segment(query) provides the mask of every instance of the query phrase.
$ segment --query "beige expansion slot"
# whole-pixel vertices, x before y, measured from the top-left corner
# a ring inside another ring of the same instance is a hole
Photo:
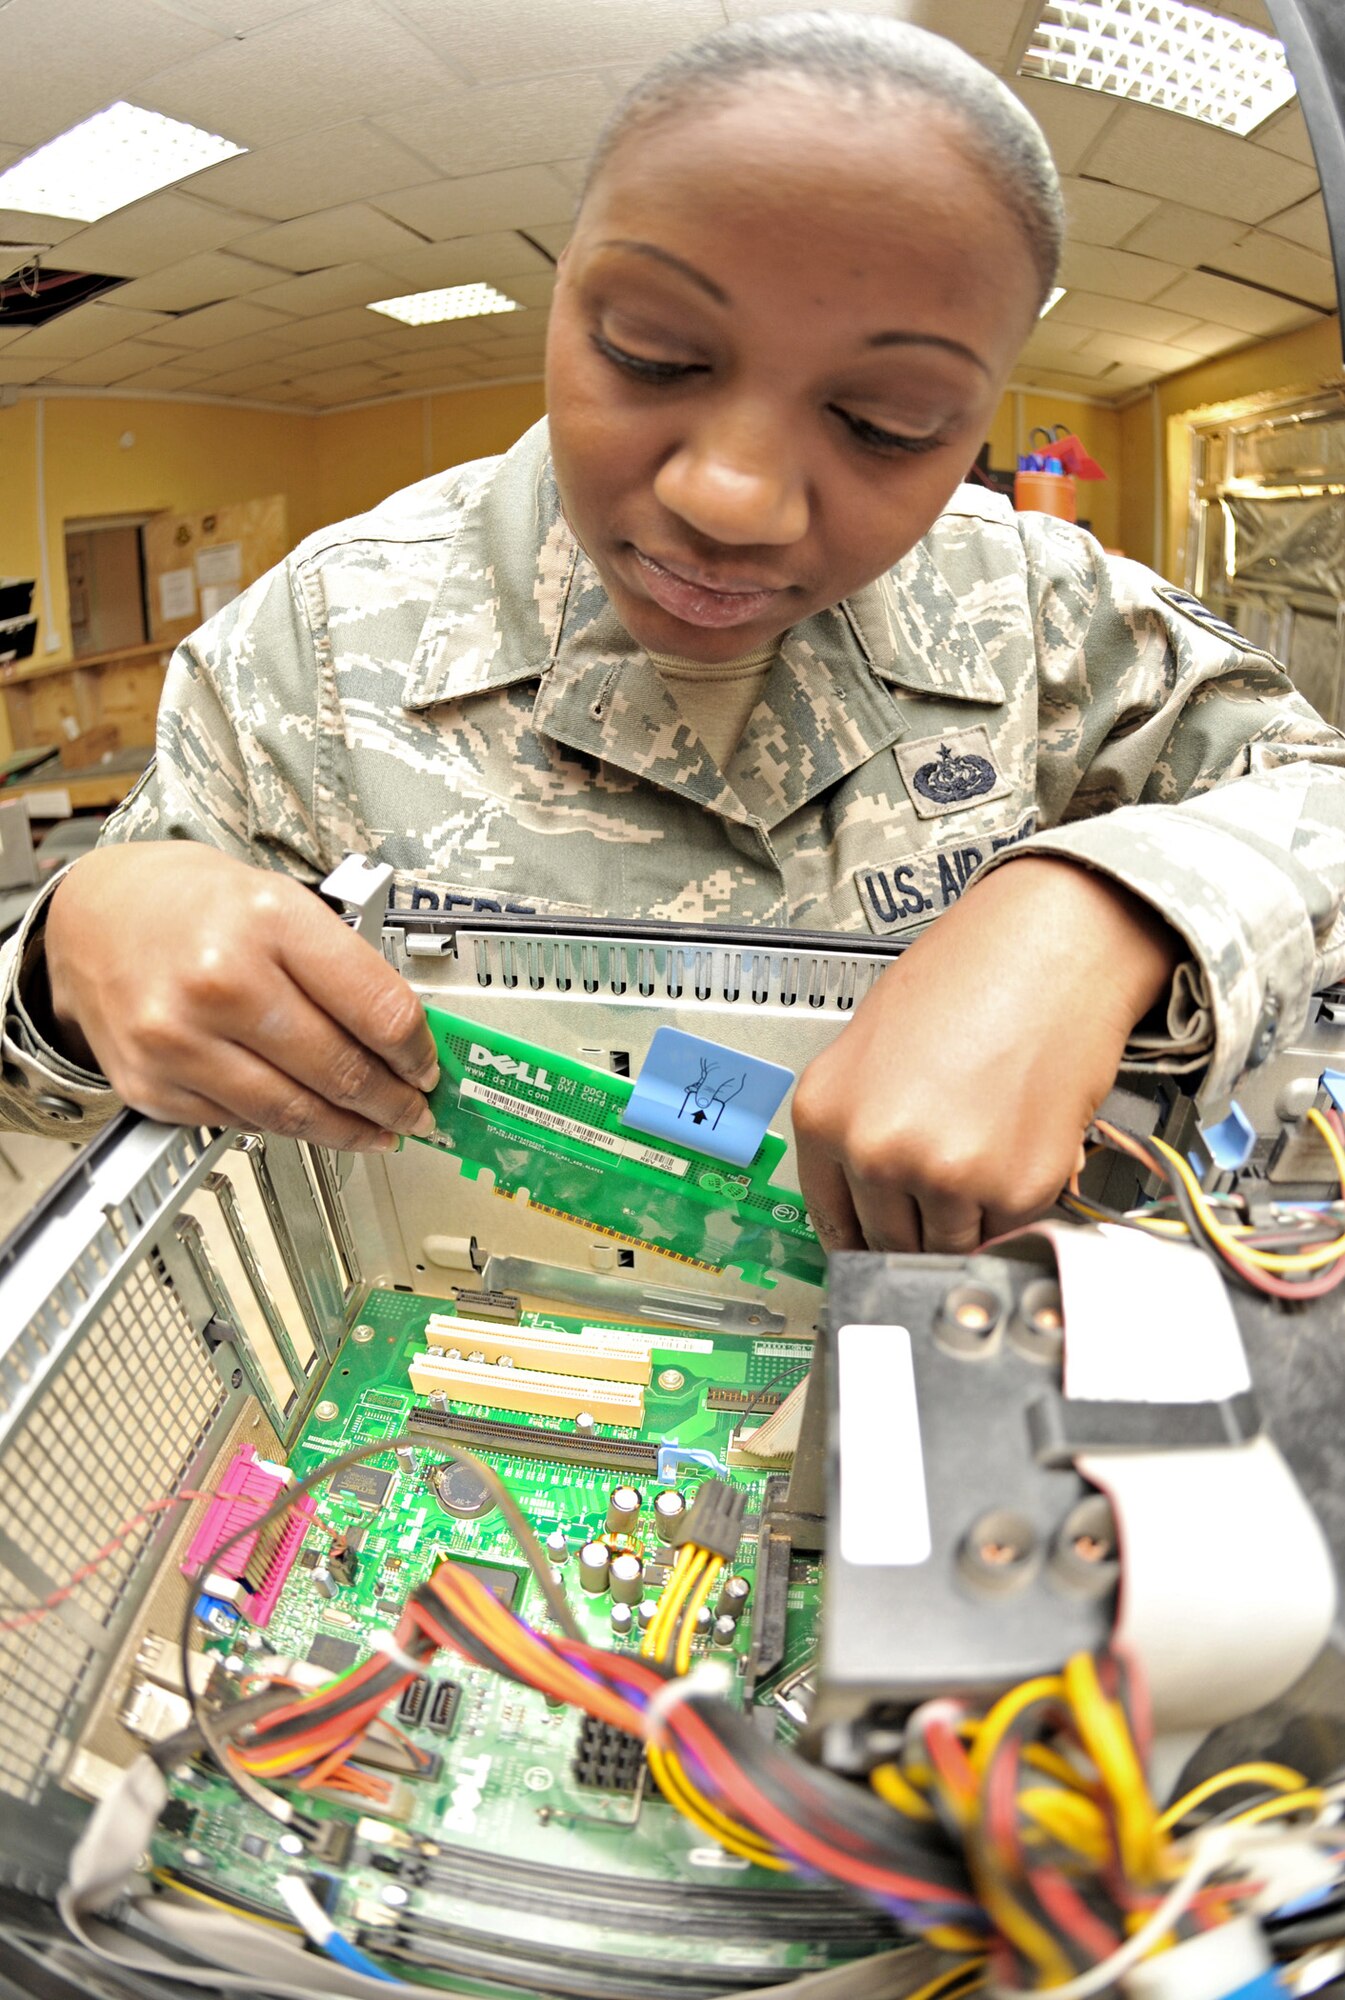
[[[591,1380],[572,1376],[462,1361],[452,1362],[436,1351],[414,1357],[409,1368],[410,1383],[418,1395],[442,1394],[456,1401],[526,1413],[573,1418],[586,1411],[599,1421],[625,1426],[640,1425],[644,1416],[643,1388],[613,1380]]]
[[[581,1377],[648,1385],[653,1370],[649,1347],[608,1347],[595,1343],[557,1339],[541,1331],[462,1317],[433,1315],[425,1328],[425,1338],[431,1347],[442,1351],[455,1348],[464,1353],[481,1354],[488,1363],[506,1358],[517,1367]]]

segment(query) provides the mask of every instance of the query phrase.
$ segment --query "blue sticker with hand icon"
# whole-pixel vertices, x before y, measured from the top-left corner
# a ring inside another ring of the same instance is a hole
[[[748,1165],[756,1155],[771,1120],[794,1080],[793,1070],[665,1026],[658,1029],[621,1118],[623,1127],[667,1139],[735,1165]]]

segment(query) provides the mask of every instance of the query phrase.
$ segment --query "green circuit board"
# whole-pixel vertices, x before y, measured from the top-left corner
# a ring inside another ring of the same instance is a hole
[[[819,1286],[825,1282],[826,1259],[797,1192],[772,1183],[787,1146],[780,1134],[767,1131],[751,1163],[738,1168],[669,1139],[652,1139],[622,1123],[634,1084],[624,1078],[429,1006],[425,1012],[440,1056],[441,1077],[429,1100],[439,1130],[423,1142],[457,1154],[469,1179],[488,1171],[499,1194],[513,1196],[526,1189],[530,1205],[582,1223],[585,1228],[708,1270],[737,1270],[748,1285],[769,1286],[782,1273]]]
[[[638,1995],[652,1958],[656,1992],[717,1993],[730,1966],[734,1983],[759,1983],[855,1957],[894,1941],[885,1918],[843,1901],[833,1889],[741,1863],[671,1809],[642,1774],[630,1790],[582,1781],[576,1770],[579,1716],[457,1657],[437,1657],[419,1719],[388,1711],[436,1764],[432,1774],[399,1782],[396,1812],[316,1801],[339,1856],[325,1872],[327,1907],[338,1928],[405,1978],[493,1990],[488,1967],[510,1962],[516,1993],[535,1963],[537,1990],[548,1990],[547,1968],[594,1967],[586,1992]],[[640,1633],[614,1638],[611,1600],[579,1588],[577,1549],[605,1531],[612,1487],[635,1485],[643,1507],[625,1542],[650,1564],[673,1559],[653,1528],[659,1447],[696,1454],[658,1468],[687,1498],[705,1476],[726,1477],[748,1492],[743,1538],[731,1569],[753,1587],[730,1648],[697,1639],[695,1650],[724,1662],[732,1700],[755,1707],[763,1732],[787,1742],[797,1730],[796,1689],[813,1659],[820,1600],[819,1558],[773,1551],[768,1579],[760,1524],[768,1474],[727,1466],[731,1435],[754,1391],[767,1407],[806,1372],[807,1342],[643,1327],[653,1368],[641,1427],[598,1426],[581,1438],[570,1421],[454,1404],[453,1419],[515,1426],[506,1449],[481,1449],[541,1538],[561,1530],[569,1547],[558,1573],[587,1638],[598,1645],[638,1647]],[[266,1651],[343,1668],[367,1654],[372,1632],[394,1626],[403,1600],[444,1556],[479,1565],[525,1619],[545,1622],[543,1597],[497,1508],[467,1518],[446,1508],[435,1472],[446,1460],[431,1431],[414,1465],[380,1453],[329,1488],[264,1636]],[[427,1416],[406,1375],[443,1300],[378,1289],[367,1295],[287,1461],[300,1478],[351,1447],[398,1434]],[[288,1865],[273,1824],[203,1765],[174,1774],[174,1829],[157,1835],[153,1860],[175,1876],[269,1913],[281,1910],[272,1884]],[[358,1574],[328,1596],[318,1586],[332,1528],[357,1530]],[[750,1651],[763,1605],[780,1619],[778,1660],[755,1678]],[[233,1669],[253,1640],[243,1626],[208,1643]],[[593,1320],[525,1312],[522,1323],[573,1335]],[[608,1448],[613,1464],[572,1462]],[[638,1447],[646,1469],[629,1469]]]

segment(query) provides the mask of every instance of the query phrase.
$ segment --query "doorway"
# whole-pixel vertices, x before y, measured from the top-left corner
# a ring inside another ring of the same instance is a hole
[[[65,553],[72,649],[75,658],[103,655],[146,645],[150,637],[146,593],[146,571],[143,540],[144,517],[125,517],[68,521],[65,530]]]

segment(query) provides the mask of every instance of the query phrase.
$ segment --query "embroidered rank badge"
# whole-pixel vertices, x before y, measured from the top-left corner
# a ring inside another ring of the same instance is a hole
[[[897,765],[916,813],[923,818],[942,816],[1006,796],[1012,788],[997,767],[987,729],[982,725],[895,746]]]

